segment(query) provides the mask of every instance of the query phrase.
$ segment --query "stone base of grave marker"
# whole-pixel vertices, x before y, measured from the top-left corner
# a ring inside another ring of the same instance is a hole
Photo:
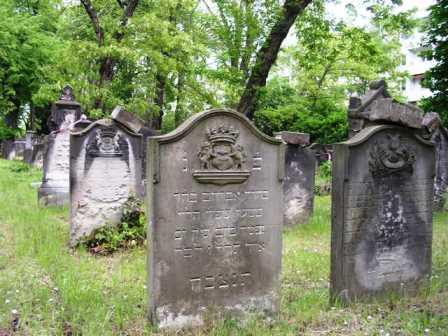
[[[45,206],[50,205],[61,206],[69,204],[69,155],[70,151],[69,136],[69,129],[59,132],[53,132],[45,139],[44,160],[43,169],[44,171],[42,184],[38,191],[38,196],[39,204]]]

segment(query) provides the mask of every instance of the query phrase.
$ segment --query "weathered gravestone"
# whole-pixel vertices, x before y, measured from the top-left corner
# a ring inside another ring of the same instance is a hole
[[[418,116],[392,115],[397,114],[415,113],[414,108],[404,104],[399,104],[386,95],[378,95],[362,107],[366,112],[384,116],[383,120],[402,119],[394,124],[382,124],[378,119],[378,125],[371,125],[362,129],[348,141],[335,145],[335,155],[333,163],[332,206],[331,299],[339,298],[344,301],[348,301],[363,297],[374,296],[388,291],[413,292],[430,273],[431,267],[433,182],[435,169],[435,152],[433,144],[419,136],[419,129],[406,126],[406,120],[416,120]],[[375,111],[378,107],[384,111]]]
[[[242,317],[250,311],[272,313],[278,310],[281,261],[283,209],[281,180],[284,170],[284,148],[280,141],[262,134],[241,114],[231,110],[219,109],[196,114],[174,131],[166,135],[149,138],[148,157],[148,177],[153,177],[153,183],[148,183],[150,225],[149,264],[150,284],[149,293],[152,322],[161,327],[172,327],[177,328],[187,325],[202,324],[204,315],[210,310],[220,313],[231,312]]]
[[[143,193],[141,180],[142,174],[142,136],[134,133],[119,123],[109,119],[103,119],[90,124],[86,123],[81,128],[75,128],[70,137],[70,181],[71,203],[71,245],[76,245],[82,237],[90,235],[95,229],[108,225],[114,225],[120,222],[123,211],[123,204],[131,197],[140,197]]]
[[[446,200],[446,195],[448,187],[448,130],[443,127],[441,119],[437,113],[432,112],[427,114],[426,114],[423,120],[423,124],[428,130],[431,137],[431,141],[435,144],[436,150],[436,175],[434,181],[434,210],[439,211],[443,210]]]
[[[286,143],[285,163],[285,174],[283,183],[284,199],[284,224],[287,226],[293,226],[297,224],[304,224],[308,222],[313,212],[314,198],[314,188],[316,164],[316,159],[314,151],[306,147],[309,143],[309,134],[290,132],[281,132],[276,134],[276,137],[282,140]]]
[[[48,123],[52,132],[46,137],[45,144],[43,170],[43,180],[38,192],[39,203],[42,205],[64,205],[69,203],[69,181],[70,131],[74,124],[81,116],[81,107],[79,103],[75,101],[71,87],[67,86],[63,90],[62,94],[59,100],[53,104],[50,119]]]
[[[25,145],[26,141],[24,140],[16,139],[18,140],[4,140],[2,144],[2,157],[8,160],[10,160],[23,159],[25,150]]]
[[[24,157],[24,162],[31,164],[33,153],[33,148],[34,142],[35,132],[31,131],[27,131],[26,134],[25,138]]]

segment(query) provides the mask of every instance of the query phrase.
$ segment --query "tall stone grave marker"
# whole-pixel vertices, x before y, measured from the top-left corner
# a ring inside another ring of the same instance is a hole
[[[432,141],[435,145],[436,149],[436,175],[434,181],[434,210],[439,211],[443,210],[446,200],[446,195],[448,187],[448,130],[443,127],[440,117],[437,113],[433,112],[426,114],[423,120],[423,124],[429,133]]]
[[[195,114],[174,131],[166,135],[149,138],[148,157],[148,178],[152,177],[152,183],[148,183],[149,211],[150,216],[149,235],[149,284],[150,310],[153,323],[161,327],[179,328],[183,326],[202,324],[204,315],[209,309],[218,312],[229,312],[242,316],[251,311],[270,313],[278,311],[281,262],[283,209],[281,182],[284,170],[284,148],[280,141],[262,134],[241,114],[231,110],[219,109]]]
[[[316,159],[314,151],[306,147],[309,143],[309,134],[290,132],[281,132],[276,134],[276,137],[282,140],[286,143],[285,165],[285,175],[283,183],[284,197],[284,225],[289,226],[307,223],[312,215],[314,202],[314,188],[316,164]]]
[[[93,123],[82,129],[77,128],[71,133],[70,144],[71,152],[70,159],[71,225],[71,245],[75,245],[82,237],[90,235],[95,229],[108,225],[114,225],[120,222],[123,211],[123,205],[130,196],[140,197],[143,193],[141,180],[142,174],[142,139],[141,135],[136,134],[118,122],[108,119],[103,119]]]
[[[378,125],[370,125],[362,129],[348,141],[335,145],[335,157],[333,163],[332,209],[331,299],[339,298],[344,301],[373,296],[389,291],[414,292],[431,271],[432,217],[433,183],[435,168],[435,151],[432,143],[420,137],[418,129],[407,126],[406,121],[418,119],[418,115],[403,115],[415,112],[414,107],[398,103],[385,94],[380,94],[363,106],[363,113],[380,115],[386,120],[395,118],[402,121],[387,124],[378,119]]]
[[[66,86],[63,91],[59,100],[53,104],[50,119],[48,123],[52,131],[47,137],[45,143],[43,170],[43,180],[38,192],[39,203],[42,205],[64,205],[69,203],[69,182],[70,130],[74,124],[81,116],[81,106],[75,100],[71,86]]]

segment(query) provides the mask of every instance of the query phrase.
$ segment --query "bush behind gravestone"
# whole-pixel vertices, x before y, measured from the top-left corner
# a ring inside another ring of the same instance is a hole
[[[325,196],[330,194],[331,192],[332,169],[332,162],[330,161],[326,161],[320,165],[317,170],[314,190],[315,194],[319,196]]]
[[[88,247],[89,251],[95,254],[100,254],[107,255],[122,249],[126,249],[138,246],[144,245],[146,240],[146,217],[143,208],[143,202],[135,196],[130,196],[123,206],[123,212],[121,222],[116,226],[107,225],[96,230],[94,232],[78,244]]]

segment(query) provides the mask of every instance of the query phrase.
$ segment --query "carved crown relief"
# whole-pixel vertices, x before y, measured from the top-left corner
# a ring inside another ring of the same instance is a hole
[[[97,129],[94,141],[88,146],[87,151],[90,156],[99,157],[115,157],[123,155],[120,143],[120,135],[115,128],[104,128],[102,129]]]
[[[410,147],[403,143],[401,136],[398,134],[387,134],[384,140],[375,142],[370,153],[369,167],[370,171],[374,177],[382,177],[401,171],[406,171],[413,174],[413,168],[415,161],[415,155],[413,151]]]
[[[200,166],[200,170],[194,171],[193,175],[198,182],[203,183],[223,184],[234,183],[242,183],[249,177],[250,173],[245,167],[247,155],[243,147],[237,143],[239,135],[239,131],[232,126],[227,126],[221,125],[215,128],[208,129],[206,133],[207,140],[203,142],[198,155]]]

